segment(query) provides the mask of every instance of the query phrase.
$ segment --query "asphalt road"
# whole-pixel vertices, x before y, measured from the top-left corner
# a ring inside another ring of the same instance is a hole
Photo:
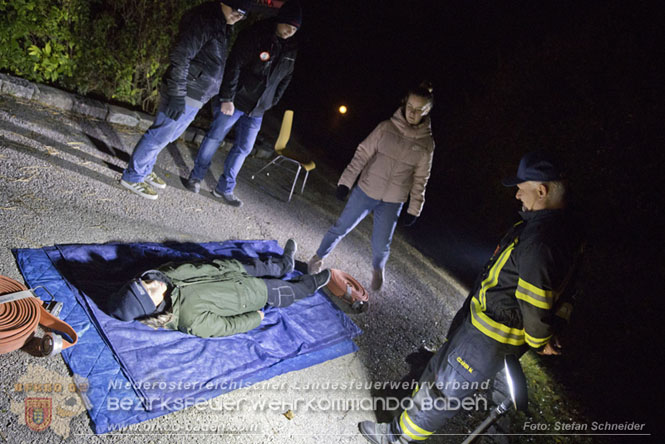
[[[334,199],[335,183],[340,172],[319,165],[310,176],[304,194],[297,194],[287,203],[289,177],[283,172],[249,179],[266,161],[250,157],[241,171],[237,194],[246,204],[239,210],[216,201],[210,191],[222,169],[223,153],[218,154],[198,196],[186,190],[180,182],[192,166],[197,147],[179,140],[166,148],[158,158],[156,170],[169,184],[156,201],[149,201],[128,192],[117,183],[141,131],[0,94],[0,274],[23,281],[10,249],[39,247],[57,244],[149,241],[153,242],[176,241],[201,242],[234,239],[276,239],[282,244],[291,236],[299,241],[298,261],[306,261],[314,252],[323,235],[342,210],[343,204]],[[400,380],[410,369],[404,358],[424,345],[438,347],[452,316],[461,303],[464,291],[462,287],[403,240],[400,228],[395,236],[383,291],[372,294],[370,312],[350,316],[365,332],[355,340],[360,351],[316,366],[271,379],[275,386],[237,390],[210,401],[130,428],[104,435],[94,435],[89,417],[77,403],[69,412],[54,413],[54,424],[42,433],[30,430],[21,418],[25,398],[38,395],[16,386],[26,378],[71,379],[62,357],[40,358],[20,350],[1,357],[0,442],[19,443],[98,443],[352,443],[366,442],[357,432],[357,422],[377,418],[373,410],[293,408],[293,419],[285,417],[290,402],[322,401],[324,407],[335,400],[353,397],[372,399],[373,390],[326,390],[324,383],[347,382],[361,383]],[[369,288],[371,219],[365,221],[342,242],[326,262],[327,266],[348,270]],[[278,407],[262,409],[249,408],[231,409],[219,408],[220,403],[241,401],[276,400]],[[448,433],[464,433],[477,424],[460,419],[447,428]],[[428,442],[460,442],[461,436],[437,436]],[[276,134],[263,134],[268,140],[275,140]]]

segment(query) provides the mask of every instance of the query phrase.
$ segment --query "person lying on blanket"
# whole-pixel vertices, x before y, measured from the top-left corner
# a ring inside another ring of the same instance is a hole
[[[283,256],[278,258],[270,257],[266,259],[252,258],[244,263],[234,259],[219,259],[203,262],[168,263],[153,270],[148,270],[128,282],[109,299],[109,305],[105,311],[110,315],[122,321],[138,320],[154,328],[163,327],[202,337],[220,337],[248,331],[259,326],[264,316],[262,309],[266,304],[278,307],[286,307],[295,301],[312,295],[330,281],[331,271],[327,269],[316,274],[299,276],[289,282],[277,278],[294,271],[294,258],[297,246],[292,238],[285,243]]]

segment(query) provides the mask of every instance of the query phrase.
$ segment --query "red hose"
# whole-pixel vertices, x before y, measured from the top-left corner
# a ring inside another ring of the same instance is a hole
[[[23,347],[32,336],[39,324],[44,326],[67,334],[74,342],[63,341],[63,349],[76,343],[78,338],[76,332],[66,323],[55,317],[45,310],[41,301],[35,297],[26,298],[0,304],[0,354],[8,353]],[[4,276],[0,276],[0,295],[27,290],[23,284]]]

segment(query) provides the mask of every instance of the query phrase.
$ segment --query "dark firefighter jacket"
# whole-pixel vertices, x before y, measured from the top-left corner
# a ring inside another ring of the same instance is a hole
[[[296,35],[286,40],[278,38],[275,34],[275,27],[277,23],[273,20],[263,20],[240,32],[230,54],[219,96],[222,102],[233,102],[235,107],[249,116],[258,117],[278,103],[292,78],[297,52],[297,46]]]
[[[515,346],[527,346],[537,349],[544,347],[553,335],[558,318],[568,319],[572,306],[565,296],[580,249],[581,241],[580,231],[566,215],[563,210],[542,210],[531,212],[521,212],[522,221],[518,222],[502,239],[479,279],[467,303],[469,308],[468,317],[475,328],[500,343]]]
[[[186,12],[179,25],[179,33],[176,41],[169,54],[170,64],[164,77],[165,92],[170,96],[187,96],[204,104],[219,91],[227,58],[228,40],[232,27],[227,25],[219,2],[207,2]]]
[[[171,306],[175,318],[167,327],[202,337],[220,337],[248,331],[258,326],[262,320],[257,312],[267,304],[267,288],[263,280],[248,275],[241,263],[235,260],[216,260],[208,262],[169,263],[158,268],[171,279],[170,293]]]

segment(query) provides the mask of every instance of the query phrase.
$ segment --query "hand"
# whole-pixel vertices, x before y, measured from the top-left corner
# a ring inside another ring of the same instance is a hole
[[[348,186],[342,185],[338,185],[336,191],[336,198],[341,201],[345,200],[350,190]]]
[[[220,107],[220,111],[224,114],[227,115],[233,115],[233,114],[235,110],[234,103],[232,102],[222,102]]]
[[[164,109],[164,114],[172,120],[176,120],[181,117],[185,110],[185,96],[169,96],[168,104],[165,110]]]
[[[562,347],[559,340],[555,334],[550,340],[543,349],[537,352],[538,354],[543,355],[551,356],[556,355],[561,355],[562,351]]]
[[[418,218],[418,216],[410,215],[412,214],[407,213],[404,218],[402,222],[403,226],[409,227],[413,225],[414,225]]]

